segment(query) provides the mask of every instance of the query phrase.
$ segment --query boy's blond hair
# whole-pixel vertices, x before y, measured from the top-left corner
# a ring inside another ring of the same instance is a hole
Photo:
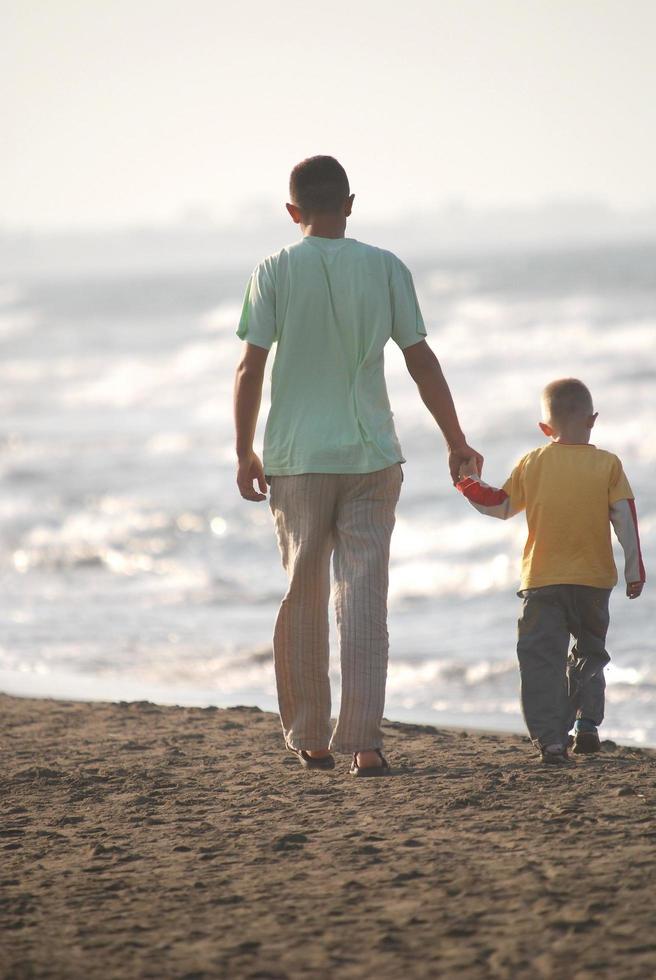
[[[593,414],[593,404],[590,390],[580,380],[573,378],[564,378],[550,382],[544,389],[542,395],[543,405],[550,418],[561,422],[573,417],[588,416]]]

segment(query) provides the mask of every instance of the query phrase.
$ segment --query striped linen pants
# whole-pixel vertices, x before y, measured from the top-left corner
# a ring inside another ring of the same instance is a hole
[[[383,470],[364,474],[309,474],[271,477],[270,503],[284,567],[289,577],[289,586],[278,613],[274,633],[274,662],[281,720],[286,744],[293,749],[315,750],[327,747],[346,753],[383,747],[381,725],[384,707],[388,656],[387,601],[390,542],[403,475],[399,462]],[[331,722],[331,695],[329,679],[329,634],[330,562],[333,557],[334,594],[341,663],[341,700],[339,716],[333,732]]]

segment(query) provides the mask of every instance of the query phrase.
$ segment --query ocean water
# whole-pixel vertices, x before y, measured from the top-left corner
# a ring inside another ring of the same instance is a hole
[[[214,267],[177,275],[20,277],[0,283],[0,579],[0,689],[13,693],[105,699],[147,698],[169,703],[276,706],[270,635],[284,585],[268,505],[242,502],[234,483],[231,388],[240,345],[234,333],[248,270]],[[593,442],[620,455],[635,492],[647,574],[656,567],[656,506],[654,404],[656,357],[656,247],[641,246],[424,260],[412,264],[431,343],[442,362],[470,442],[485,453],[485,479],[500,485],[519,456],[544,440],[537,428],[540,389],[555,376],[578,375],[590,385],[599,415]],[[506,523],[480,517],[450,485],[441,436],[419,399],[400,354],[390,343],[385,357],[389,391],[407,463],[391,556],[388,717],[522,732],[515,653],[518,571],[524,535],[523,516]],[[656,746],[655,594],[649,581],[642,597],[630,603],[619,584],[611,602],[606,736]],[[339,701],[338,650],[332,649],[334,703]]]

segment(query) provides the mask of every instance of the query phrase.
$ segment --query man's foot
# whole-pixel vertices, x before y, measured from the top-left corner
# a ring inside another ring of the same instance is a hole
[[[329,750],[309,750],[295,749],[288,746],[289,751],[297,755],[302,766],[307,769],[330,770],[335,769],[335,758]]]
[[[568,757],[567,750],[564,746],[558,743],[545,746],[540,748],[542,764],[560,766],[564,766],[572,764],[572,760]]]
[[[601,744],[597,729],[593,722],[588,719],[580,718],[575,722],[574,734],[572,744],[572,749],[575,754],[589,754],[596,753],[601,751]]]
[[[390,768],[389,764],[379,749],[367,750],[354,753],[352,763],[349,771],[351,775],[360,777],[365,776],[380,776],[390,774]]]

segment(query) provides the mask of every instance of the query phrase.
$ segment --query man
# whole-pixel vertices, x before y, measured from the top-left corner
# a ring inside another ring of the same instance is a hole
[[[239,491],[246,500],[263,501],[270,481],[270,504],[289,587],[278,614],[274,634],[274,660],[282,726],[286,743],[306,768],[333,769],[332,750],[354,754],[350,772],[356,776],[385,774],[390,769],[381,751],[388,650],[387,613],[389,546],[402,479],[402,452],[395,433],[383,372],[383,349],[390,337],[399,345],[422,398],[446,438],[452,480],[457,481],[460,464],[473,458],[480,472],[483,458],[468,446],[437,358],[424,339],[426,332],[409,271],[395,255],[344,236],[354,200],[344,168],[331,156],[314,156],[299,163],[291,172],[288,211],[304,238],[258,264],[248,284],[238,334],[246,346],[236,374],[235,399]],[[331,554],[334,566],[335,602],[341,654],[342,694],[337,726],[331,732],[330,709],[328,614]],[[266,358],[273,343],[277,344],[272,376],[271,406],[264,438],[264,466],[253,450]]]

